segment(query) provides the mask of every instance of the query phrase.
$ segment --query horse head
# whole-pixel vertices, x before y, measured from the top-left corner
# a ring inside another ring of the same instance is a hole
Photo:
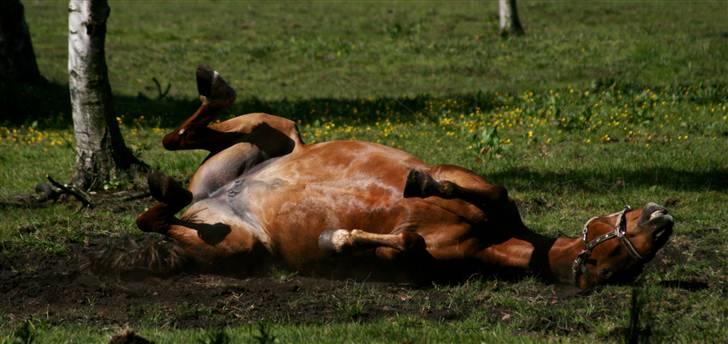
[[[622,211],[608,215],[595,217],[589,220],[584,226],[582,240],[584,244],[584,248],[576,258],[573,264],[574,282],[579,288],[587,288],[598,284],[611,283],[620,283],[633,281],[640,273],[645,264],[650,261],[665,244],[672,233],[674,222],[673,218],[664,207],[654,203],[649,203],[642,208],[634,209],[627,207]]]

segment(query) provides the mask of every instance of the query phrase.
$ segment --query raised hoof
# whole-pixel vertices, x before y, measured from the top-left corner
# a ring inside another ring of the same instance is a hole
[[[204,97],[202,102],[206,102],[209,107],[221,110],[230,106],[234,101],[236,97],[236,93],[220,75],[218,72],[213,70],[207,66],[201,65],[197,67],[196,75],[198,92],[201,97]]]
[[[404,197],[426,197],[438,194],[438,182],[428,174],[419,170],[411,169],[408,175],[404,189]]]
[[[170,177],[159,171],[153,171],[148,174],[147,179],[149,188],[151,195],[158,201],[170,205],[183,206],[189,204],[192,200],[192,193],[185,189],[176,181]]]

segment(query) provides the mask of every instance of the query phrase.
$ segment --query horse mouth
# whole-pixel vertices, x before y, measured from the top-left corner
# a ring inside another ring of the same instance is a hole
[[[649,217],[648,223],[655,228],[652,234],[653,242],[659,250],[668,240],[672,233],[674,224],[674,218],[670,215],[666,209],[661,208],[652,212]]]
[[[671,220],[667,224],[657,228],[653,234],[653,240],[656,245],[661,248],[668,240],[672,233],[673,229],[674,222],[672,221],[672,217],[669,215],[665,215],[670,217]]]
[[[657,249],[661,248],[671,235],[674,224],[674,220],[673,216],[669,214],[668,210],[664,206],[651,202],[645,205],[643,212],[639,220],[638,224],[647,231],[651,231],[653,244],[657,245]]]

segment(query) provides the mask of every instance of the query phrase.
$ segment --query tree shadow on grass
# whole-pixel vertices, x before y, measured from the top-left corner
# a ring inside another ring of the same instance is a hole
[[[239,98],[228,112],[220,118],[224,119],[247,113],[262,112],[280,115],[295,120],[312,123],[317,120],[332,120],[342,118],[353,124],[368,124],[384,118],[401,121],[429,118],[436,120],[435,115],[440,113],[437,108],[433,108],[433,104],[447,104],[448,109],[465,113],[473,112],[477,109],[485,111],[498,106],[498,100],[493,94],[475,93],[467,95],[453,95],[438,97],[428,95],[392,97],[354,98],[323,98],[264,100],[256,97]],[[35,84],[0,85],[0,125],[10,126],[29,125],[35,122],[41,129],[68,129],[72,122],[71,117],[68,85],[50,82]],[[146,125],[165,127],[174,127],[194,112],[200,104],[197,98],[187,99],[167,97],[166,93],[159,91],[157,95],[149,95],[140,92],[137,96],[114,94],[113,103],[115,113],[130,121],[144,115]]]
[[[246,113],[257,112],[266,112],[309,123],[319,120],[344,120],[350,124],[367,124],[387,118],[393,121],[436,120],[445,110],[454,113],[472,113],[479,109],[485,112],[503,105],[507,98],[492,92],[478,92],[465,94],[433,95],[351,98],[323,97],[319,98],[266,100],[254,97],[239,98],[223,119]],[[34,84],[5,84],[0,79],[0,125],[8,126],[29,125],[36,121],[39,128],[52,129],[68,129],[71,125],[70,106],[68,84],[45,82]],[[114,112],[127,120],[133,120],[141,116],[145,117],[144,125],[164,127],[173,127],[193,113],[199,105],[199,99],[168,97],[169,85],[162,85],[154,78],[157,90],[144,90],[136,95],[114,94]],[[728,97],[728,84],[701,84],[697,85],[676,85],[664,87],[649,87],[652,91],[670,93],[682,101],[698,104],[717,103],[725,102]],[[594,81],[590,89],[594,92],[620,92],[626,94],[641,94],[647,86],[608,79]]]
[[[552,192],[567,192],[575,190],[591,193],[617,192],[625,188],[658,186],[677,191],[723,191],[728,190],[728,169],[718,167],[700,171],[681,170],[669,167],[650,167],[649,170],[630,170],[622,168],[606,170],[579,169],[564,171],[537,171],[521,168],[513,168],[488,174],[488,179],[511,188],[516,188],[533,191]]]

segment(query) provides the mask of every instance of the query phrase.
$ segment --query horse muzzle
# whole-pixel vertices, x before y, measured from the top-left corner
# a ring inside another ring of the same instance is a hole
[[[643,211],[639,221],[639,226],[644,230],[651,231],[651,237],[655,252],[665,245],[672,233],[674,225],[674,219],[672,215],[670,215],[667,209],[655,203],[648,203],[643,209]]]

